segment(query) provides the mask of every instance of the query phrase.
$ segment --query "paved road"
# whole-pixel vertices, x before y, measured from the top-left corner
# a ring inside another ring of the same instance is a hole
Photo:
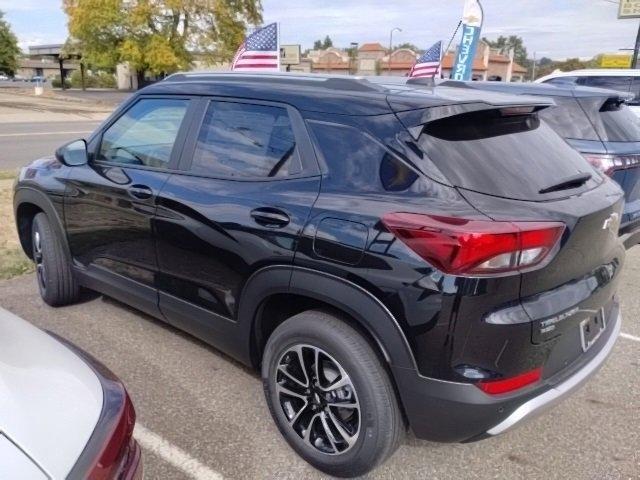
[[[25,123],[0,123],[0,170],[16,169],[37,158],[48,155],[52,155],[56,148],[69,141],[87,136],[91,132],[101,123],[96,120],[87,120],[85,121],[70,121],[46,123],[41,121]]]
[[[315,479],[321,476],[296,456],[279,435],[267,412],[258,376],[209,346],[169,326],[105,297],[88,297],[79,305],[56,309],[45,306],[37,296],[34,276],[29,275],[0,283],[0,305],[41,327],[58,333],[96,356],[125,381],[136,406],[139,424],[144,427],[135,432],[144,447],[146,479],[253,479]],[[371,474],[371,478],[426,479],[640,479],[640,314],[640,246],[629,255],[621,292],[625,321],[622,330],[630,335],[619,340],[607,364],[582,390],[547,414],[503,436],[473,444],[448,445],[425,442],[409,437],[391,460]]]

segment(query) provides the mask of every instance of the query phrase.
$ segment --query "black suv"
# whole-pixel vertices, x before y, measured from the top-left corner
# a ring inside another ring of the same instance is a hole
[[[550,97],[556,105],[539,113],[540,117],[547,123],[574,148],[580,152],[594,167],[614,179],[625,191],[625,205],[620,226],[620,232],[627,248],[640,243],[640,120],[626,104],[634,95],[604,89],[557,84],[510,83],[496,82],[467,82],[445,81],[442,85],[477,89],[512,94]]]
[[[408,425],[417,437],[444,442],[466,442],[500,434],[567,395],[597,370],[614,346],[621,325],[616,289],[626,252],[617,234],[624,203],[624,193],[538,119],[550,101],[457,88],[375,84],[364,79],[343,77],[180,73],[138,92],[88,138],[60,148],[55,158],[40,160],[22,170],[15,188],[15,211],[22,247],[35,260],[41,296],[51,306],[75,301],[82,286],[119,299],[194,335],[247,364],[261,369],[267,403],[282,434],[302,457],[325,472],[346,477],[365,473],[393,453]]]

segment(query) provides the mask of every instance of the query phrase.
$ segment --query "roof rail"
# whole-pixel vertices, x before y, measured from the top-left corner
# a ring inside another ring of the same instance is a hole
[[[383,91],[383,87],[376,85],[361,77],[313,74],[282,73],[278,72],[269,73],[213,72],[179,72],[165,78],[163,82],[181,82],[214,80],[228,82],[246,82],[313,86],[335,90],[368,92]]]

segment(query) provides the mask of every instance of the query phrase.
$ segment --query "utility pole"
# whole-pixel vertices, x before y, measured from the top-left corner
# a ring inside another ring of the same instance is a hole
[[[391,62],[392,44],[393,34],[395,31],[402,32],[402,29],[398,27],[394,27],[390,32],[389,48],[389,52],[388,69],[389,75],[391,72]]]
[[[632,68],[636,68],[635,69],[639,68],[638,63],[638,59],[640,48],[640,23],[639,26],[636,38],[632,63]]]

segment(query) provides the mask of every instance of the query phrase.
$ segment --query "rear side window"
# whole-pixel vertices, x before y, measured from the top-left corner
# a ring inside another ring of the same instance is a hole
[[[302,171],[300,158],[296,148],[296,141],[288,113],[285,108],[264,105],[211,101],[208,107],[198,137],[191,168],[191,172],[217,177],[248,177],[277,178],[296,174]]]
[[[585,86],[602,88],[615,90],[625,92],[629,92],[632,78],[631,76],[587,76],[581,78],[579,83]]]
[[[546,122],[561,136],[568,139],[599,140],[598,136],[589,118],[576,99],[572,97],[553,97],[557,106],[547,108],[539,112],[539,117]]]
[[[633,142],[640,141],[640,119],[625,104],[621,104],[616,100],[606,100],[601,98],[592,98],[580,99],[580,103],[591,119],[597,132],[603,141],[616,142]]]
[[[540,191],[580,172],[595,173],[589,164],[558,135],[535,114],[512,116],[503,116],[498,109],[458,115],[431,122],[425,125],[419,140],[420,146],[452,183],[458,186],[479,192],[509,198],[529,200],[545,200],[567,196],[566,190],[543,194]],[[570,189],[570,195],[597,185],[592,179],[579,189]]]
[[[386,191],[402,191],[409,190],[415,183],[418,178],[417,174],[393,155],[381,144],[372,137],[355,128],[348,126],[311,121],[309,124],[319,146],[322,159],[331,178],[330,185],[341,187],[339,189],[375,192]]]
[[[103,134],[100,148],[97,155],[98,160],[128,165],[134,165],[161,168],[166,167],[170,160],[173,147],[181,125],[187,111],[189,101],[181,99],[142,99],[137,102],[110,126]]]

